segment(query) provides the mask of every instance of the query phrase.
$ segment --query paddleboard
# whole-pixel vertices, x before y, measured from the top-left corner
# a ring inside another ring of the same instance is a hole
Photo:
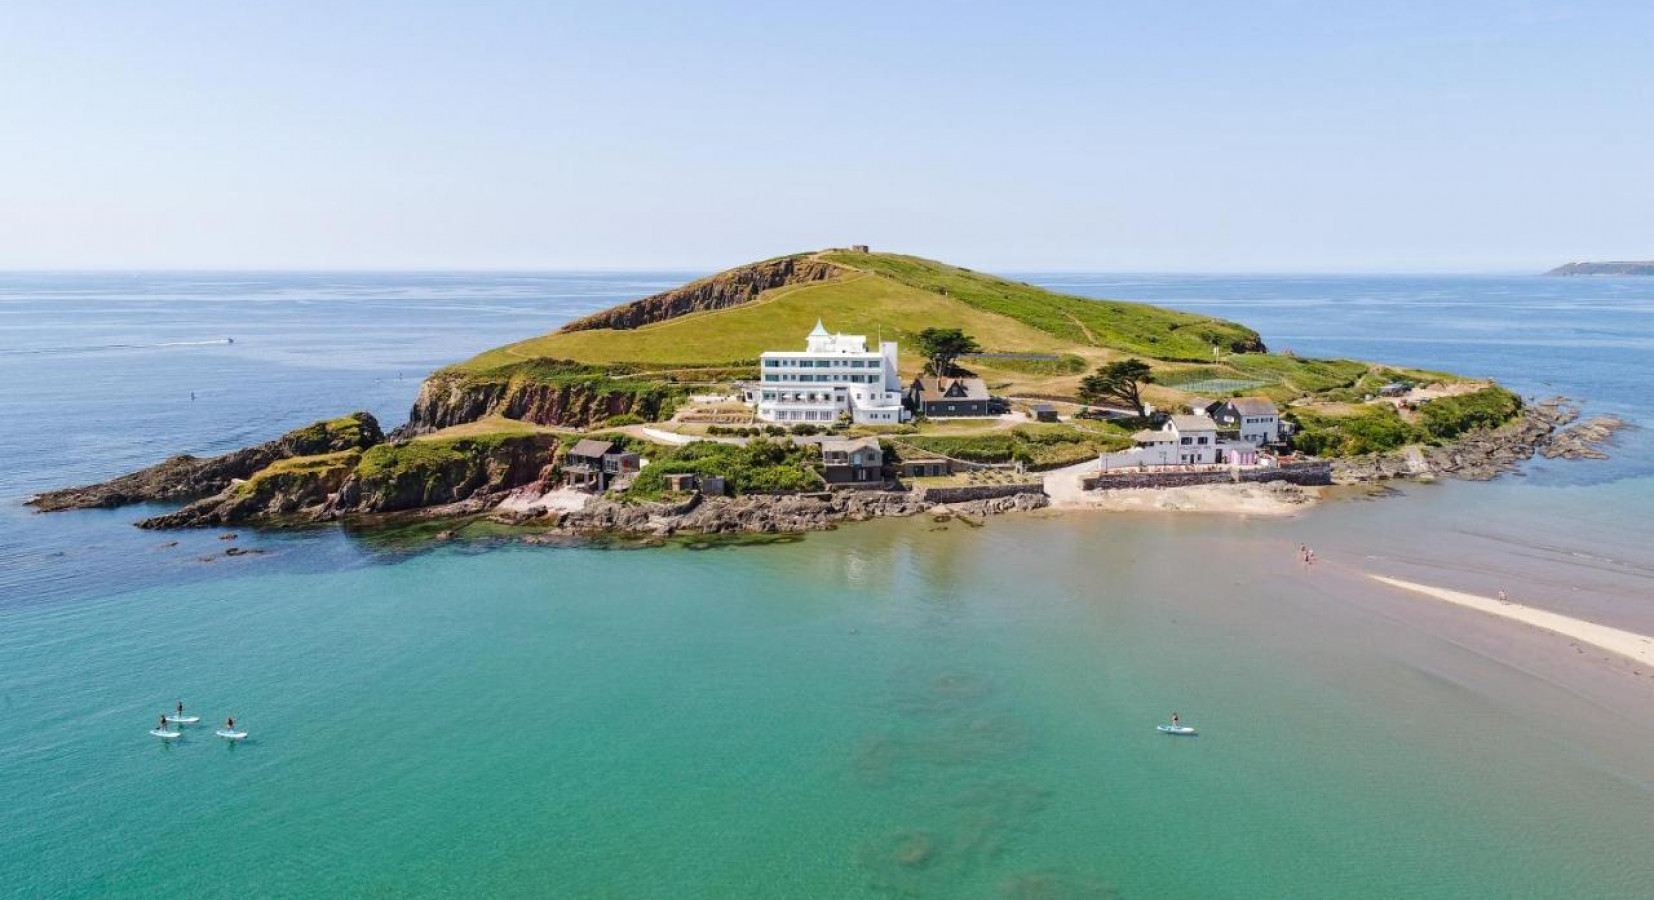
[[[178,738],[182,735],[180,731],[165,731],[158,729],[151,729],[149,733],[164,740],[170,740]]]
[[[1170,734],[1179,735],[1193,735],[1197,733],[1193,727],[1177,725],[1164,724],[1157,726],[1159,731]]]
[[[176,716],[170,715],[165,717],[167,722],[175,724],[189,725],[198,723],[200,720],[200,716]]]
[[[236,741],[244,739],[248,736],[248,733],[243,731],[233,731],[221,729],[215,732],[217,736],[229,740]]]

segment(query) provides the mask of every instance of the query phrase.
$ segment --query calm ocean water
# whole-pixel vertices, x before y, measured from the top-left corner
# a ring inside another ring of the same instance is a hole
[[[334,529],[240,537],[267,555],[202,562],[223,549],[215,533],[155,534],[131,528],[138,509],[32,516],[19,502],[39,489],[100,479],[176,452],[221,453],[327,415],[365,407],[393,426],[432,367],[686,279],[688,274],[0,274],[0,707],[15,724],[0,741],[0,883],[11,896],[193,896],[950,897],[1644,897],[1654,875],[1654,791],[1645,766],[1650,723],[1602,723],[1603,711],[1533,674],[1423,633],[1277,561],[1309,531],[1336,558],[1375,557],[1477,588],[1513,579],[1557,609],[1631,627],[1654,628],[1653,441],[1630,431],[1606,463],[1541,463],[1496,484],[1410,488],[1401,500],[1330,505],[1289,523],[1082,516],[1004,518],[977,530],[883,521],[761,549],[626,551],[471,543],[431,551]],[[1644,374],[1654,343],[1654,280],[1514,277],[1212,277],[1028,274],[1026,279],[1076,293],[1153,301],[1242,320],[1298,354],[1356,356],[1493,376],[1529,394],[1569,393],[1598,411],[1654,422]],[[234,713],[255,738],[231,749],[200,733],[165,747],[142,732],[178,696],[209,717]],[[1205,730],[1197,741],[1164,741],[1150,727],[1176,706]]]

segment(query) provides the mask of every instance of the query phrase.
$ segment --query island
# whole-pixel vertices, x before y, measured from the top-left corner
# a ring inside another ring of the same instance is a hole
[[[1589,458],[1619,423],[1603,418],[1572,425],[1578,407],[1558,399],[1530,403],[1487,379],[1348,359],[1313,359],[1270,350],[1257,332],[1236,322],[1144,304],[1073,296],[939,262],[857,246],[789,255],[744,265],[567,323],[558,329],[438,370],[423,382],[406,423],[387,434],[367,412],[328,418],[255,447],[211,459],[180,456],[105,483],[49,492],[28,501],[42,511],[166,501],[180,507],[136,523],[147,528],[429,521],[508,524],[542,535],[780,533],[830,527],[839,521],[921,513],[962,518],[1055,505],[1109,506],[1106,498],[1191,490],[1239,491],[1277,506],[1304,503],[1319,486],[1397,478],[1492,478],[1535,454]]]
[[[1610,262],[1573,262],[1559,266],[1544,274],[1552,276],[1654,276],[1654,261],[1612,261]]]

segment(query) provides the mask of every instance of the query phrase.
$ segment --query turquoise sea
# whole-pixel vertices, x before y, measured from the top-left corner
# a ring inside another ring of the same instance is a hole
[[[226,559],[218,532],[161,534],[131,528],[141,509],[32,515],[20,503],[35,490],[104,478],[177,452],[220,453],[329,414],[365,407],[395,425],[432,367],[688,278],[693,273],[409,274],[0,274],[0,644],[0,895],[24,897],[581,897],[647,898],[1650,897],[1654,877],[1654,679],[1621,671],[1535,632],[1498,627],[1364,585],[1361,570],[1483,591],[1506,585],[1524,601],[1643,632],[1654,630],[1654,441],[1627,431],[1607,462],[1540,462],[1501,482],[1407,487],[1392,499],[1334,502],[1286,521],[1090,513],[1000,517],[977,529],[925,519],[868,523],[771,545],[630,549],[529,546],[484,537],[432,547],[403,535],[323,529],[238,536],[262,555]],[[1497,277],[1030,275],[1020,277],[1077,293],[1151,301],[1238,318],[1300,355],[1356,355],[1498,377],[1526,393],[1570,393],[1598,412],[1654,421],[1644,382],[1654,340],[1654,280]],[[232,713],[253,738],[227,747],[202,726],[169,747],[144,732],[179,697],[213,723]],[[1170,740],[1152,729],[1175,708],[1203,734]],[[1305,540],[1327,557],[1324,571],[1305,572],[1292,557]]]

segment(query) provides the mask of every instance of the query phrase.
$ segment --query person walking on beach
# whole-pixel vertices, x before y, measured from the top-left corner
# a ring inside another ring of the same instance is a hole
[[[1500,603],[1508,603],[1508,595],[1506,591],[1501,589],[1498,593],[1497,598]]]

